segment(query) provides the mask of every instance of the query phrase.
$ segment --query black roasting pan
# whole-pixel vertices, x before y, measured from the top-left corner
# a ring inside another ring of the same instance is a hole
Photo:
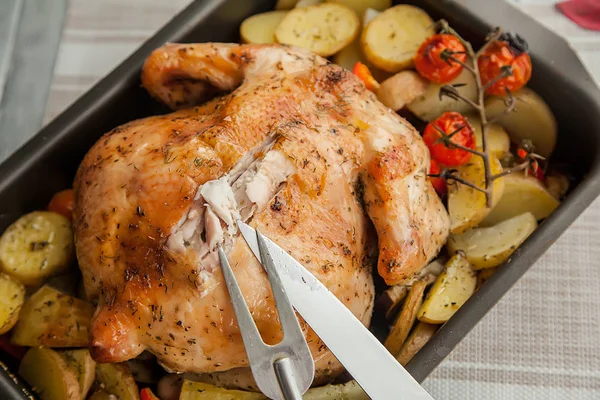
[[[500,25],[507,31],[517,31],[529,41],[535,72],[530,85],[549,103],[559,122],[558,145],[551,162],[570,165],[575,177],[573,188],[563,203],[535,232],[480,290],[443,326],[407,367],[418,381],[423,381],[432,371],[600,193],[600,92],[592,79],[566,41],[552,33],[527,16],[500,0],[423,0],[408,2],[423,8],[435,18],[445,18],[462,34],[476,44],[481,43],[490,27]],[[71,186],[75,171],[85,153],[101,135],[118,125],[134,119],[167,111],[155,103],[140,86],[140,69],[149,52],[167,42],[239,41],[238,31],[241,20],[252,14],[272,9],[274,0],[197,0],[192,3],[120,65],[42,130],[0,166],[0,232],[24,213],[44,207],[55,192]],[[0,367],[0,399],[23,398],[13,389],[9,389],[5,371]],[[14,371],[15,364],[7,354],[0,354],[0,359]]]

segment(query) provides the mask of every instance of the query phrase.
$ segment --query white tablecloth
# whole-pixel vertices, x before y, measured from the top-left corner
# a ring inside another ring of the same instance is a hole
[[[470,334],[425,382],[425,386],[436,399],[508,400],[513,399],[600,399],[600,217],[600,201],[596,201]],[[187,4],[190,0],[71,0],[47,109],[47,120],[51,119],[127,56],[142,42]],[[550,28],[567,37],[596,78],[600,81],[600,33],[582,30],[554,10],[552,0],[513,0],[515,4]]]

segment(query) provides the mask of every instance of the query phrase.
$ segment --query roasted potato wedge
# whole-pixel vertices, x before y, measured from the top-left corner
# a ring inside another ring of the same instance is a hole
[[[420,321],[433,324],[442,324],[452,317],[457,310],[468,300],[470,296],[474,293],[477,281],[477,277],[470,264],[462,253],[453,255],[446,265],[445,271],[439,276],[427,295],[418,313],[417,317]]]
[[[126,364],[100,364],[96,364],[96,378],[103,390],[118,397],[119,400],[139,400],[139,390],[133,377]]]
[[[327,2],[341,4],[355,11],[358,16],[363,16],[367,9],[371,9],[379,11],[383,11],[389,8],[392,4],[392,0],[326,0]]]
[[[429,86],[429,82],[413,71],[402,71],[387,79],[381,83],[376,93],[379,101],[388,107],[396,111],[400,110],[413,101],[424,94]]]
[[[424,292],[427,285],[424,281],[417,281],[412,286],[405,301],[401,312],[385,341],[384,345],[392,355],[396,356],[399,352],[409,333],[417,317],[417,313],[422,305]]]
[[[283,19],[275,31],[275,37],[278,42],[305,48],[321,56],[326,57],[333,55],[351,43],[357,37],[360,26],[359,18],[352,10],[339,4],[325,3],[303,8],[296,8],[290,11]]]
[[[379,312],[385,312],[386,318],[391,319],[395,316],[401,303],[407,295],[410,288],[416,281],[423,281],[428,285],[432,284],[444,269],[444,265],[441,259],[436,259],[429,264],[424,268],[413,278],[406,284],[395,285],[387,289],[377,300],[375,306]]]
[[[478,290],[488,279],[496,272],[497,268],[487,268],[479,271],[477,275],[477,281],[476,290]]]
[[[62,215],[56,213],[43,211],[36,211],[23,216],[7,228],[0,238],[0,269],[4,272],[15,277],[26,286],[37,286],[47,278],[65,271],[70,265],[74,255],[74,246],[73,233],[70,221]]]
[[[247,392],[243,391],[220,388],[206,383],[196,382],[188,380],[184,380],[181,390],[179,400],[202,400],[206,399],[215,400],[266,400],[267,398],[263,395],[259,393]]]
[[[430,82],[425,92],[406,105],[406,108],[416,116],[425,121],[432,121],[446,112],[453,111],[465,113],[473,110],[470,105],[461,100],[457,100],[444,96],[440,100],[439,93],[440,89],[443,85],[432,83]],[[457,87],[457,91],[464,97],[476,102],[478,101],[478,94],[474,76],[468,70],[463,70],[459,76],[449,83],[451,85],[460,84],[465,86]]]
[[[364,27],[361,37],[361,46],[366,57],[373,65],[386,71],[394,73],[409,68],[413,65],[413,60],[420,45],[426,38],[434,34],[433,21],[426,12],[419,8],[409,5],[397,5],[382,12]]]
[[[17,322],[19,314],[24,302],[25,290],[22,284],[12,277],[6,274],[0,273],[0,293],[2,294],[0,297],[0,334],[4,334],[14,327]]]
[[[495,155],[497,159],[502,159],[509,150],[510,148],[510,137],[504,128],[498,124],[492,124],[487,128],[488,132],[488,141],[487,146],[491,154]],[[481,118],[475,114],[469,113],[470,114],[465,114],[465,116],[473,128],[475,135],[478,149],[482,150],[482,139]]]
[[[88,345],[88,329],[94,309],[92,305],[76,298],[64,294],[48,286],[43,286],[27,300],[21,310],[20,317],[14,329],[11,340],[15,344],[23,346],[68,347],[83,347]]]
[[[532,90],[528,88],[524,88],[514,94],[517,100],[515,111],[501,117],[498,121],[507,131],[514,142],[518,143],[524,139],[531,140],[534,146],[534,151],[544,157],[549,158],[555,148],[557,137],[557,122],[550,108],[540,96]],[[505,98],[501,97],[490,97],[486,102],[486,111],[489,118],[493,118],[503,114],[506,108],[505,103]]]
[[[81,399],[84,399],[89,391],[94,381],[96,364],[94,360],[92,359],[88,349],[77,349],[75,350],[69,350],[58,353],[65,359],[69,368],[75,372],[79,386]]]
[[[332,399],[341,400],[369,400],[370,398],[358,384],[356,381],[351,381],[344,384],[328,385],[309,389],[303,396],[303,400],[334,400]]]
[[[412,359],[434,335],[438,328],[438,326],[422,322],[418,322],[411,334],[402,347],[397,357],[396,357],[401,365],[406,366]]]
[[[264,43],[275,43],[275,30],[287,13],[287,11],[272,11],[250,16],[243,21],[240,27],[240,33],[242,41],[245,43],[259,44]]]
[[[510,256],[533,232],[537,227],[537,221],[534,215],[527,212],[490,227],[482,228],[476,228],[459,235],[451,235],[448,241],[447,246],[448,250],[453,254],[462,249],[474,269],[479,269],[496,267],[506,261]]]
[[[451,228],[451,233],[458,234],[463,232],[479,224],[490,213],[491,208],[487,207],[485,194],[469,186],[455,181],[448,184],[448,210],[450,217]],[[485,182],[485,171],[483,159],[477,155],[473,155],[468,163],[457,168],[461,178],[483,189]],[[504,192],[505,178],[501,177],[493,182],[492,208],[499,202]],[[490,154],[490,164],[493,175],[502,172],[502,166],[499,160],[494,156]]]
[[[505,188],[502,196],[494,207],[481,224],[481,226],[491,226],[529,211],[535,216],[537,220],[541,220],[547,217],[558,207],[559,201],[550,194],[539,180],[531,175],[527,176],[521,173],[513,173],[504,178],[505,184]]]
[[[50,349],[34,347],[28,350],[20,364],[18,371],[20,375],[39,395],[42,400],[83,400],[75,372],[69,368],[66,361],[56,352]]]

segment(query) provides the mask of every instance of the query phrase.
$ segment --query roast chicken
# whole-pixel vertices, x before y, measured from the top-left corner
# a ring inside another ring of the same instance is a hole
[[[246,221],[286,250],[323,282],[366,326],[370,323],[374,293],[371,258],[378,254],[377,269],[388,285],[407,281],[436,255],[448,235],[448,215],[428,180],[429,152],[413,126],[378,101],[352,73],[304,50],[278,45],[207,44],[168,44],[153,52],[143,67],[142,84],[153,97],[177,111],[130,122],[104,135],[86,155],[76,175],[74,220],[77,252],[87,297],[98,301],[91,328],[91,353],[98,362],[121,362],[137,356],[145,350],[154,354],[165,369],[176,372],[210,373],[249,366],[215,251],[220,244],[225,249],[248,305],[265,343],[277,343],[282,335],[266,275],[237,231],[236,220]],[[304,321],[300,321],[318,370],[317,381],[327,381],[341,371],[339,363]]]

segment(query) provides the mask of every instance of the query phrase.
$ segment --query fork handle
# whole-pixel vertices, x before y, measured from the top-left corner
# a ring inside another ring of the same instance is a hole
[[[302,400],[302,395],[299,390],[294,377],[294,372],[289,358],[285,357],[277,360],[273,364],[275,371],[283,396],[285,400]]]

